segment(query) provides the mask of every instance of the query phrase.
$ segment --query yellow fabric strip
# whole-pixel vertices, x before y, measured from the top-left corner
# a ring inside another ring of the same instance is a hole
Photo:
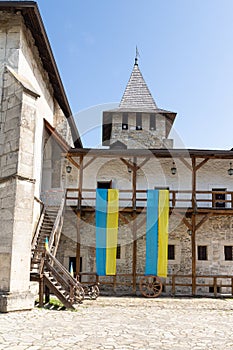
[[[163,277],[167,277],[168,252],[168,233],[169,211],[169,191],[167,190],[160,190],[159,193],[159,203],[158,232],[158,276]]]
[[[107,217],[106,250],[106,275],[115,275],[116,273],[116,256],[117,247],[118,225],[118,212],[119,206],[118,202],[119,196],[118,190],[114,189],[109,189],[108,192],[108,200]]]

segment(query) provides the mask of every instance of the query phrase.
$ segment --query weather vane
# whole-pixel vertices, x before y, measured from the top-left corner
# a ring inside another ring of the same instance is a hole
[[[135,65],[138,65],[138,59],[140,56],[137,46],[136,47],[136,52],[135,61]]]

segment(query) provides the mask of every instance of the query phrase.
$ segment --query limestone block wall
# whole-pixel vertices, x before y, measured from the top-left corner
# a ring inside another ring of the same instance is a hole
[[[196,232],[196,257],[197,255],[196,267],[197,275],[232,275],[233,261],[229,261],[225,260],[224,249],[225,244],[233,246],[233,218],[224,216],[213,216]],[[169,240],[168,244],[174,245],[175,253],[175,260],[168,260],[168,274],[175,274],[180,276],[178,283],[191,283],[191,277],[187,278],[181,275],[192,275],[192,260],[191,237],[186,226],[181,221],[177,216],[171,215],[169,222]],[[95,260],[95,215],[88,213],[83,213],[81,224],[81,233],[80,237],[82,265],[82,272],[90,272],[95,273],[96,269]],[[75,212],[68,210],[65,217],[62,237],[58,252],[58,258],[68,269],[69,263],[69,257],[76,257],[77,231],[77,220]],[[117,274],[132,274],[133,249],[133,238],[131,229],[129,224],[125,224],[125,221],[119,218],[119,222],[118,243],[121,247],[121,254],[120,259],[117,259]],[[144,223],[137,232],[137,273],[143,275],[145,268],[146,227]],[[198,245],[207,246],[207,260],[198,260]],[[187,294],[191,294],[191,287],[176,287],[176,293]],[[209,287],[201,286],[197,290],[198,294],[206,295],[210,293]],[[117,292],[128,292],[132,291],[130,287],[117,286]],[[132,281],[132,277],[118,277],[117,282],[128,282]],[[212,283],[213,279],[199,278],[197,283]],[[139,214],[136,219],[138,227],[143,219],[145,214]],[[220,293],[231,293],[231,288],[222,287]],[[171,294],[171,287],[166,285],[165,294]],[[218,283],[230,283],[230,279],[221,279]],[[132,223],[132,217],[128,214],[124,217]],[[171,283],[171,278],[169,277],[162,282]],[[111,281],[111,277],[106,277],[104,281]],[[197,223],[203,218],[199,215],[197,219]],[[87,281],[89,277],[85,277],[82,281]],[[101,286],[102,290],[106,290],[103,286]],[[112,293],[112,288],[108,289]]]
[[[34,128],[35,130],[36,96],[25,93],[21,85],[6,67],[3,74],[4,87],[2,98],[4,108],[2,109],[1,122],[1,147],[0,151],[1,169],[0,196],[1,202],[1,209],[0,213],[1,217],[0,230],[1,241],[0,256],[1,267],[0,271],[0,293],[19,293],[24,294],[24,301],[28,302],[29,279],[30,267],[30,252],[32,228],[32,218],[34,202],[34,183],[33,176],[34,154]],[[8,308],[3,305],[4,298],[0,300],[0,309]]]
[[[29,292],[31,243],[33,232],[40,213],[41,206],[34,197],[40,198],[41,184],[43,153],[44,117],[51,124],[56,126],[60,123],[65,126],[64,116],[59,109],[53,95],[53,90],[42,64],[39,53],[30,31],[26,28],[20,12],[16,13],[0,11],[0,61],[1,65],[0,76],[0,87],[1,99],[0,122],[0,226],[0,312],[33,307],[33,301]],[[70,141],[70,131],[66,123],[66,140]]]
[[[206,261],[197,259],[196,268],[199,275],[232,274],[233,262],[225,260],[224,249],[225,245],[233,246],[233,220],[231,216],[213,216],[206,221],[196,233],[196,239],[197,251],[199,245],[207,246],[207,253],[208,257]],[[191,172],[179,159],[174,159],[177,169],[177,175],[172,175],[170,169],[172,165],[172,159],[154,159],[148,161],[137,174],[137,189],[145,189],[157,187],[168,187],[172,190],[191,190],[192,186]],[[132,174],[128,173],[127,167],[119,160],[104,159],[98,158],[84,170],[83,187],[95,189],[98,181],[112,181],[113,187],[121,189],[132,189]],[[168,269],[168,274],[190,275],[192,271],[192,261],[191,238],[187,228],[178,217],[172,213],[169,224],[169,244],[175,245],[175,260],[169,260]],[[229,160],[214,160],[210,159],[197,173],[197,189],[205,191],[218,187],[233,191],[232,177],[228,175]],[[83,272],[95,272],[95,216],[86,213],[82,218],[81,231],[81,253]],[[119,229],[118,242],[121,246],[121,259],[117,260],[117,273],[132,273],[132,256],[133,248],[132,233],[129,226],[119,219]],[[137,267],[137,273],[143,273],[145,265],[145,223],[138,232],[137,237],[138,254]],[[72,230],[76,230],[75,225],[71,229],[65,217],[65,236],[72,235],[72,246],[66,238],[65,259],[62,255],[60,260],[66,264],[70,256],[75,256],[76,232],[71,234]],[[191,194],[181,194],[177,197],[182,200],[177,205],[183,208],[191,205]],[[198,195],[197,198],[210,198],[210,202],[199,202],[199,206],[212,206],[211,195]],[[191,293],[191,287],[178,287],[176,293]],[[210,294],[209,287],[198,287],[198,294]],[[91,205],[95,209],[95,200],[83,201],[83,205]],[[198,279],[198,283],[212,283],[212,279]],[[181,278],[180,282],[192,283],[190,278]],[[230,288],[222,287],[222,293],[229,293]],[[122,206],[132,205],[130,201],[122,202]],[[166,293],[171,293],[171,287],[166,286]],[[146,201],[141,201],[137,204],[146,206]],[[201,221],[202,216],[197,215],[197,223]],[[143,219],[139,214],[137,219],[138,223]],[[63,252],[63,239],[59,250]],[[222,284],[231,282],[222,280]],[[171,278],[166,281],[171,283]]]
[[[128,130],[122,130],[123,113],[118,112],[114,112],[112,115],[112,130],[110,144],[112,144],[117,141],[120,141],[127,145],[128,148],[144,148],[148,149],[153,148],[173,148],[173,140],[167,139],[166,136],[166,119],[164,115],[158,114],[155,115],[156,124],[155,130],[150,130],[149,119],[150,121],[150,114],[142,113],[142,130],[136,130],[136,113],[128,113]]]

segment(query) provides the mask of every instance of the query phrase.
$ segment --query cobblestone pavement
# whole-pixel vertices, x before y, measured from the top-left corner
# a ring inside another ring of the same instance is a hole
[[[211,349],[222,350],[233,349],[233,299],[179,298],[171,298],[145,299],[140,297],[134,298],[99,297],[96,301],[85,300],[83,304],[79,306],[77,311],[58,311],[35,308],[31,311],[0,314],[0,349],[16,350],[57,350],[64,349],[101,350],[114,349],[119,350],[136,349],[187,350]]]

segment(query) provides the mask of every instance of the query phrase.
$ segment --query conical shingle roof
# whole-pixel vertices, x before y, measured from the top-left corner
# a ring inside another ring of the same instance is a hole
[[[134,67],[127,85],[121,101],[119,107],[121,109],[137,109],[141,111],[148,110],[158,110],[158,108],[143,77],[137,63],[135,63]]]

